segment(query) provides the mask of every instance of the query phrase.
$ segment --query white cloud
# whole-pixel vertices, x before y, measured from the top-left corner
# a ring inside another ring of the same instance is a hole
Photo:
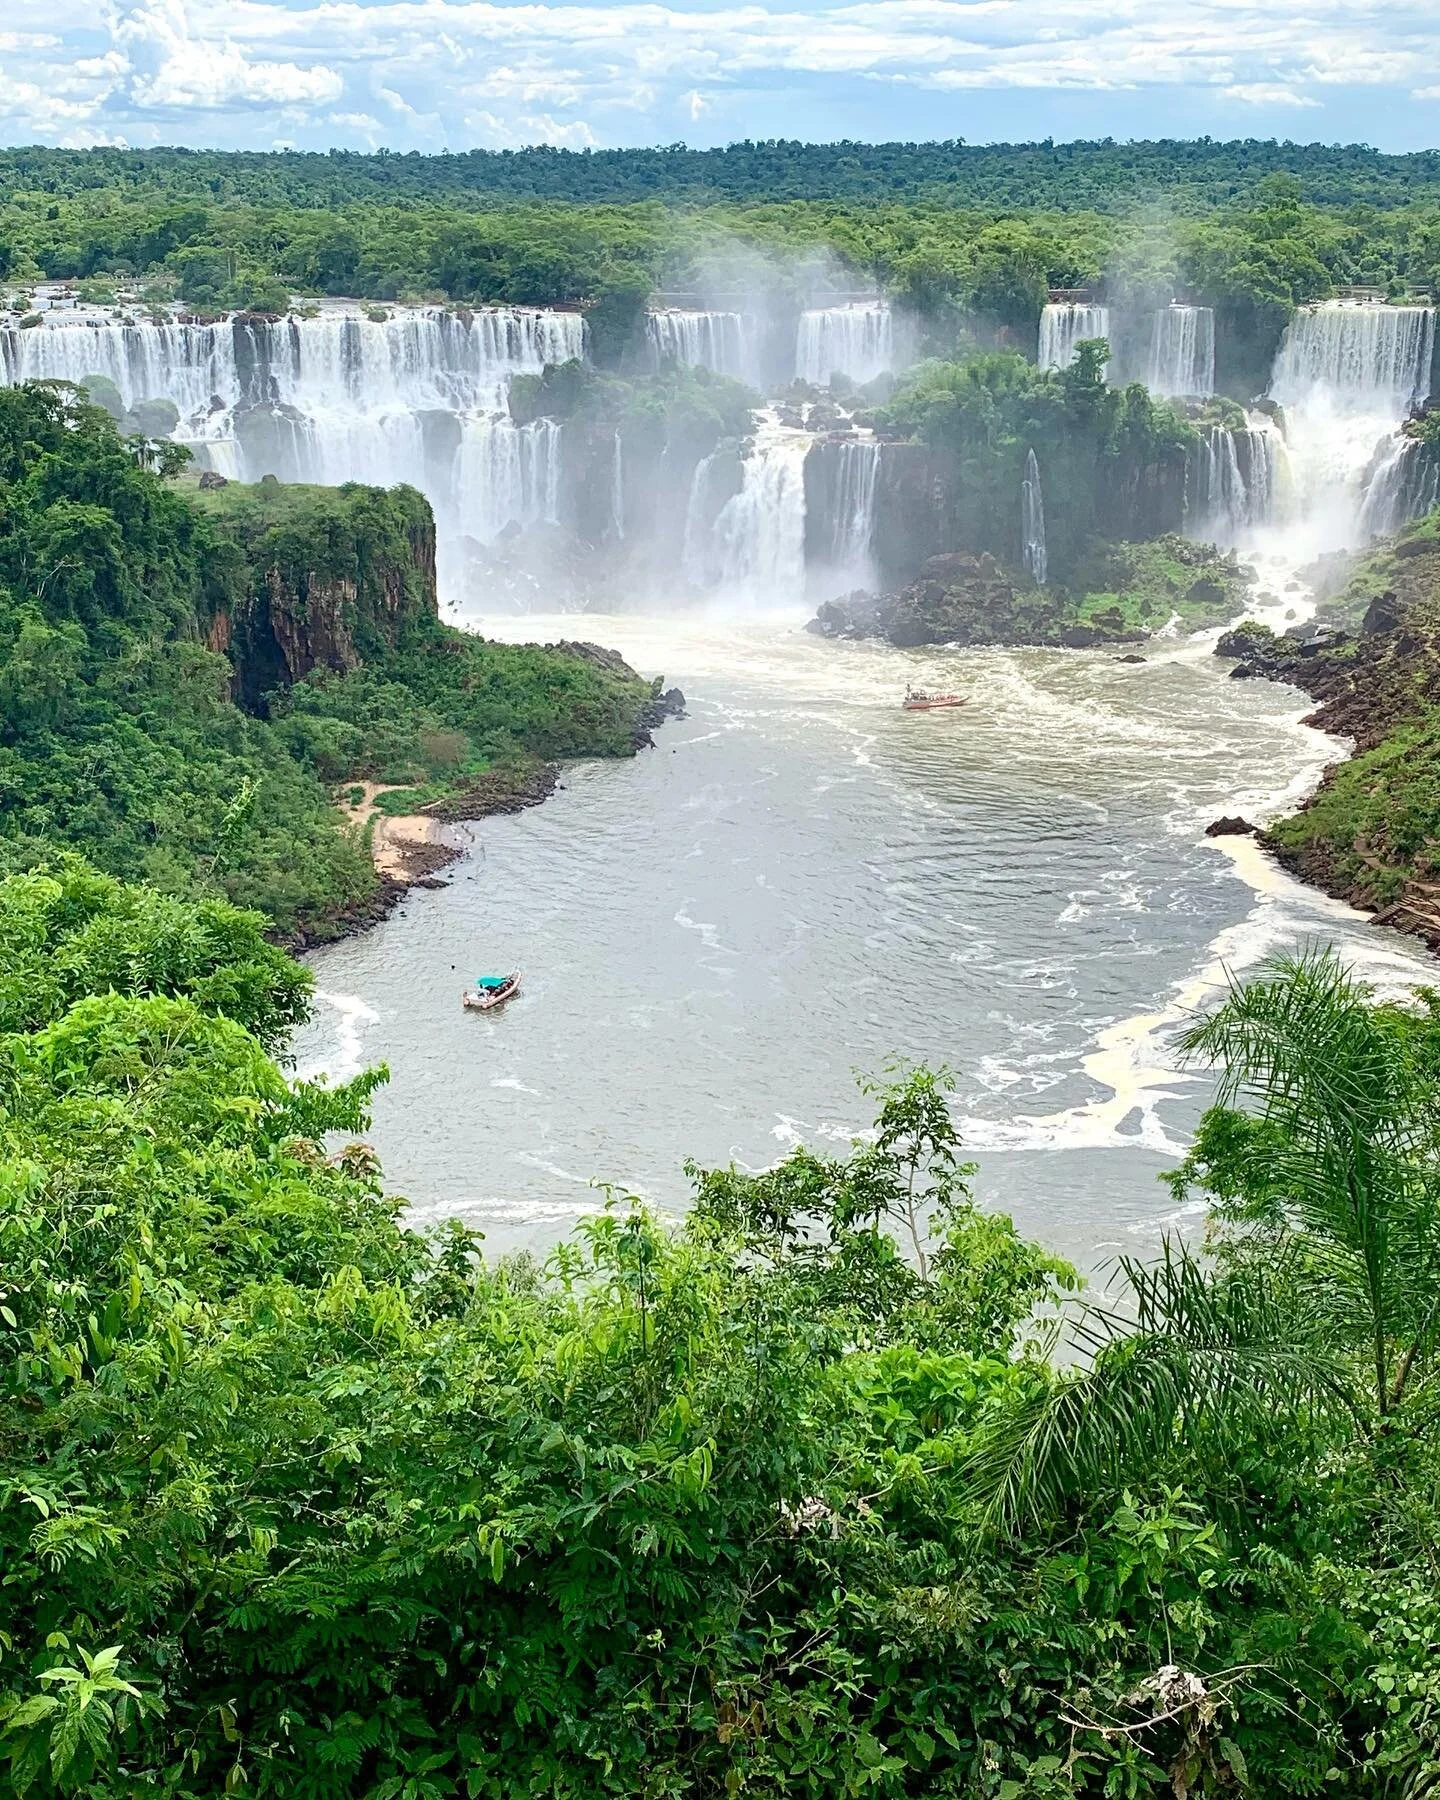
[[[340,99],[345,84],[339,74],[322,63],[252,59],[243,44],[228,34],[218,39],[192,28],[196,21],[186,0],[145,0],[115,27],[115,39],[130,72],[128,91],[131,102],[139,109],[217,109],[237,105],[261,106],[320,105]]]
[[[1313,96],[1305,95],[1281,84],[1261,82],[1228,86],[1222,90],[1224,97],[1254,105],[1292,107],[1313,107],[1320,104]]]
[[[593,0],[306,0],[10,0],[0,46],[0,135],[50,139],[79,130],[142,141],[185,135],[187,116],[233,120],[229,141],[265,141],[288,108],[298,114],[297,141],[324,145],[338,132],[407,148],[449,141],[591,143],[607,136],[659,140],[677,113],[697,122],[724,96],[724,114],[742,128],[765,96],[850,93],[858,80],[945,96],[1016,93],[1157,96],[1150,115],[1163,123],[1170,90],[1183,90],[1222,123],[1236,101],[1263,116],[1324,105],[1340,87],[1375,91],[1377,119],[1384,117],[1383,89],[1420,100],[1440,98],[1440,11],[1431,0],[1128,0],[703,0]],[[1042,113],[1016,108],[1014,136],[1037,136],[1050,127]],[[215,141],[213,123],[191,127],[186,142]],[[875,136],[870,117],[860,117],[857,132]]]

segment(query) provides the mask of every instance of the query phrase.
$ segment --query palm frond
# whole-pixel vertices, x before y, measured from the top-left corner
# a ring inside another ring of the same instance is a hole
[[[962,1475],[990,1527],[1009,1534],[1063,1512],[1081,1498],[1112,1492],[1171,1455],[1187,1431],[1218,1420],[1222,1427],[1264,1436],[1273,1426],[1313,1419],[1323,1411],[1353,1412],[1349,1364],[1324,1342],[1296,1332],[1294,1312],[1262,1281],[1220,1279],[1184,1247],[1168,1244],[1156,1265],[1123,1264],[1134,1305],[1133,1312],[1092,1310],[1079,1327],[1080,1346],[1092,1357],[1089,1366],[1027,1400],[983,1433]]]

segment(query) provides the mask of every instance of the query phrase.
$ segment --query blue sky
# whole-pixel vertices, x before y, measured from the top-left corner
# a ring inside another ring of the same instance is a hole
[[[1011,139],[1214,135],[1367,142],[1391,151],[1440,145],[1440,0],[784,0],[596,1],[544,4],[462,0],[10,0],[0,16],[0,141],[22,143],[452,150],[545,142],[576,147],[686,142],[706,146],[746,137]]]

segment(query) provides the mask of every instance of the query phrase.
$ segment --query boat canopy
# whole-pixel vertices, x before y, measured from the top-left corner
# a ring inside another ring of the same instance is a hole
[[[508,975],[493,975],[481,974],[476,977],[476,987],[483,991],[494,991],[506,985],[513,978]]]

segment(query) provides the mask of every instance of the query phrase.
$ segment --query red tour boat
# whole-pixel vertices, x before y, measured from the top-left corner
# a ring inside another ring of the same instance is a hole
[[[913,690],[907,687],[903,703],[904,710],[925,710],[957,707],[965,704],[965,697],[957,694],[934,694]]]

